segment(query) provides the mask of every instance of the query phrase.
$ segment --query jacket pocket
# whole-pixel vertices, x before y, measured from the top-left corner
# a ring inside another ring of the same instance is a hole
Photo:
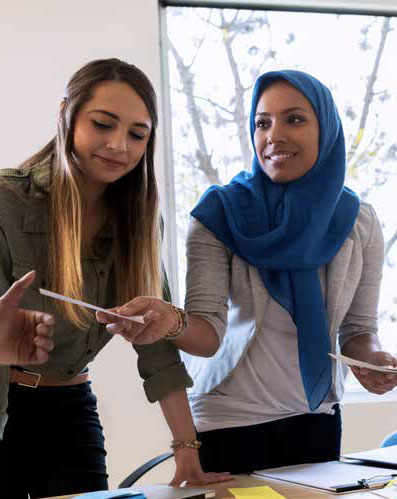
[[[44,297],[40,293],[38,289],[45,286],[45,277],[43,273],[39,270],[35,269],[33,264],[27,263],[29,262],[13,261],[13,270],[12,274],[14,281],[18,280],[24,276],[24,275],[33,270],[36,270],[36,276],[35,280],[31,286],[27,289],[21,302],[21,307],[35,310],[44,311]]]

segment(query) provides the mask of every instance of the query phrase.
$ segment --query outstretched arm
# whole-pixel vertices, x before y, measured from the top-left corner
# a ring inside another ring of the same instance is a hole
[[[187,276],[186,310],[188,314],[188,326],[185,330],[183,335],[172,340],[178,348],[192,355],[207,357],[214,355],[218,349],[226,328],[228,303],[230,288],[230,252],[216,237],[196,220],[192,220],[189,229],[187,244],[188,271]],[[175,331],[178,321],[171,304],[155,298],[147,297],[137,297],[117,310],[123,315],[135,315],[140,314],[145,316],[145,325],[134,324],[129,321],[118,320],[106,314],[98,313],[96,318],[101,322],[108,323],[107,329],[110,333],[123,335],[127,340],[136,343],[150,343],[161,339],[169,332]]]
[[[99,322],[107,324],[106,330],[112,334],[119,334],[132,344],[150,344],[164,338],[168,333],[176,330],[178,326],[178,319],[171,304],[155,297],[137,297],[124,305],[111,310],[125,316],[144,315],[145,324],[141,324],[109,315],[103,312],[97,312],[96,317]],[[177,347],[193,355],[208,357],[215,354],[219,346],[219,339],[214,329],[208,321],[198,315],[188,314],[188,325],[181,336],[172,340]]]

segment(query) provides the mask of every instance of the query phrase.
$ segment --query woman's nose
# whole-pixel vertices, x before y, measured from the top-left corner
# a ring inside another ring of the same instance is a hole
[[[129,146],[128,137],[121,133],[116,133],[109,137],[105,147],[109,150],[117,152],[126,152],[129,150]]]
[[[281,142],[285,142],[286,140],[284,127],[280,124],[274,123],[268,130],[268,132],[266,138],[266,142],[269,144]]]

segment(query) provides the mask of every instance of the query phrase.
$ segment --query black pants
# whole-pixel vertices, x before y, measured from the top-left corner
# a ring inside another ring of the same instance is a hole
[[[54,496],[108,489],[103,432],[97,412],[95,395],[91,392],[90,381],[79,385],[64,387],[39,387],[35,389],[14,384],[10,385],[8,412],[9,418],[5,429],[4,438],[0,445],[0,499],[27,499],[29,493],[31,498]]]
[[[335,415],[315,414],[305,414],[267,423],[243,427],[228,428],[198,433],[198,438],[202,443],[200,450],[200,459],[204,471],[242,473],[269,468],[305,463],[338,460],[340,456],[341,428],[341,419],[339,405],[334,405]]]

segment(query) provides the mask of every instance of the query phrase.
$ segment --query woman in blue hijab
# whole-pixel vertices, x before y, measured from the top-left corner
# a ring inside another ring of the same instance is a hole
[[[344,186],[346,165],[344,136],[341,122],[330,91],[318,80],[304,72],[287,70],[266,73],[257,80],[253,95],[249,126],[255,154],[251,173],[241,172],[228,185],[210,187],[193,210],[187,244],[188,269],[186,303],[187,321],[177,321],[175,312],[164,302],[141,299],[122,313],[145,313],[149,308],[158,314],[158,318],[139,334],[146,335],[161,325],[167,330],[184,334],[171,340],[190,355],[183,355],[195,383],[189,398],[201,446],[200,457],[204,469],[237,473],[285,465],[338,459],[340,454],[341,426],[339,403],[343,394],[345,371],[327,354],[338,353],[380,365],[395,365],[395,359],[381,348],[377,336],[377,309],[383,259],[383,240],[379,222],[371,206],[359,200],[355,193]],[[374,393],[384,393],[397,385],[397,377],[355,368],[354,373],[365,388]]]

